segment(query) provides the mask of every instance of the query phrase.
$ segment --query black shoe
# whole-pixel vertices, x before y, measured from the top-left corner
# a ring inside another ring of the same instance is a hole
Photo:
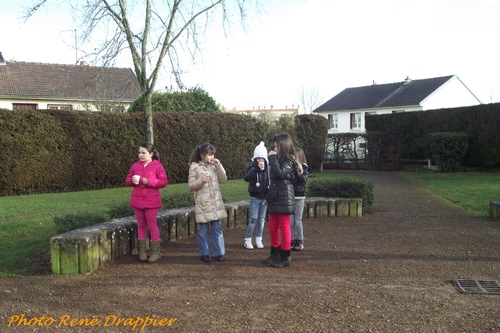
[[[217,257],[217,261],[222,262],[224,262],[226,259],[225,255],[220,255],[218,256]]]
[[[211,261],[211,259],[209,255],[202,255],[201,258],[201,260],[205,262],[206,263],[210,263]]]
[[[293,249],[296,251],[301,251],[305,248],[304,247],[303,241],[299,240],[296,244],[295,248]]]

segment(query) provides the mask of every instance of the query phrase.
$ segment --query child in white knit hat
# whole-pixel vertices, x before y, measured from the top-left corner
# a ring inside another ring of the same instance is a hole
[[[250,218],[247,226],[245,238],[244,247],[248,249],[253,249],[252,237],[255,226],[257,225],[255,243],[257,248],[264,248],[262,237],[264,227],[267,205],[263,204],[268,191],[269,184],[268,153],[264,143],[261,141],[258,146],[255,147],[252,162],[248,165],[244,171],[244,180],[249,183],[248,188],[250,196],[250,206],[249,208]]]

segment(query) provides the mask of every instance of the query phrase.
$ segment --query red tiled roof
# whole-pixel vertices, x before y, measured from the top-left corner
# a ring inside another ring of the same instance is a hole
[[[0,65],[0,97],[10,97],[59,99],[108,100],[133,101],[140,95],[141,91],[138,81],[132,70],[125,68],[97,67],[84,65],[67,65],[8,61],[4,65]]]

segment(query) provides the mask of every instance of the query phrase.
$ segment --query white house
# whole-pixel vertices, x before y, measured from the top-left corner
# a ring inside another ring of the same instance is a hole
[[[361,87],[347,88],[317,108],[313,112],[328,119],[330,126],[329,133],[365,133],[365,115],[372,114],[382,114],[417,111],[475,105],[482,103],[456,75],[449,76],[426,79],[412,80],[408,78],[402,82],[383,84],[375,84]]]
[[[89,66],[82,62],[78,65],[69,65],[5,61],[0,51],[0,108],[12,110],[17,109],[50,109],[73,110],[104,111],[124,112],[141,93],[138,80],[132,70],[127,68],[118,68]]]

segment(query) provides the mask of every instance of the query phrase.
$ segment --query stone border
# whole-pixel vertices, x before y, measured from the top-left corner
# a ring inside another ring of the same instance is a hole
[[[93,272],[102,266],[123,256],[130,255],[137,245],[137,223],[134,216],[116,220],[74,230],[51,238],[50,244],[51,266],[54,274],[85,274]],[[163,242],[177,240],[195,235],[197,231],[193,206],[160,211],[158,215],[158,223]],[[323,198],[315,197],[306,199],[303,219],[333,217],[362,216],[362,199],[332,198]],[[226,220],[222,221],[225,228],[233,228],[247,225],[249,201],[242,201],[224,204],[229,215]]]
[[[490,201],[489,208],[489,213],[490,217],[496,218],[500,218],[500,201]]]

